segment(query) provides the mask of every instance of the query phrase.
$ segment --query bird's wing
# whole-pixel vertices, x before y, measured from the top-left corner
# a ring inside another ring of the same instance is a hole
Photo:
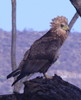
[[[38,60],[34,59],[36,60],[29,60],[25,62],[24,61],[24,66],[23,66],[21,71],[19,75],[12,85],[13,85],[21,79],[25,77],[27,75],[31,74],[32,73],[39,72],[42,67],[47,66],[49,67],[49,63],[51,63],[47,60]]]
[[[18,68],[20,69],[18,70],[22,70],[23,66],[25,66],[26,65],[28,61],[32,61],[31,62],[39,60],[41,62],[43,60],[51,60],[56,61],[56,60],[58,57],[57,53],[58,45],[59,44],[57,40],[52,38],[53,37],[43,37],[43,38],[36,41],[35,41],[29,50],[27,50],[24,56],[24,57],[20,63]],[[27,65],[26,68],[28,67],[29,68]],[[36,68],[35,65],[34,67]]]
[[[55,56],[58,51],[59,47],[59,43],[58,40],[51,37],[45,37],[42,39],[37,41],[31,46],[29,55],[29,59],[45,59],[50,60],[54,59]]]
[[[29,60],[25,62],[25,64],[22,69],[21,72],[22,73],[26,74],[24,73],[29,74],[36,72],[38,72],[44,65],[45,67],[45,63],[46,64],[50,61],[46,60],[43,59],[41,60],[34,59],[36,60],[32,59],[34,60]]]
[[[39,72],[43,72],[45,73],[52,63],[56,61],[57,57],[56,54],[57,56],[58,47],[59,49],[59,44],[58,39],[48,36],[45,36],[45,37],[38,39],[40,40],[35,41],[31,47],[25,54],[23,59],[19,65],[18,69],[10,74],[10,77],[18,75],[17,79],[16,80],[13,84],[14,84],[19,80],[27,75],[31,74],[32,73]]]
[[[25,60],[27,60],[29,54],[29,50],[27,50],[25,54],[24,55],[24,56],[19,65],[17,69],[9,74],[7,77],[7,79],[11,77],[14,77],[20,74],[23,66],[24,66],[25,62]]]
[[[28,58],[29,52],[30,54],[30,49],[28,49],[25,53],[23,58],[20,63],[18,67],[19,70],[21,70],[24,64],[25,60],[29,59]]]
[[[57,41],[56,40],[44,38],[43,40],[39,41],[37,41],[33,44],[28,52],[28,56],[26,57],[25,55],[25,59],[22,60],[22,62],[19,67],[22,68],[20,70],[20,74],[19,75],[15,81],[12,85],[13,85],[18,81],[27,75],[32,74],[30,73],[41,72],[46,72],[48,68],[49,68],[52,63],[51,61],[50,63],[50,60],[51,58],[54,63],[56,60],[56,54],[57,56],[56,52],[58,48],[57,45]]]

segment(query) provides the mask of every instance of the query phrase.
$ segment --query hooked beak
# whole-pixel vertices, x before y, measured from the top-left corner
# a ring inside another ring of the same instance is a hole
[[[69,27],[70,26],[66,25],[62,28],[66,31],[69,31]]]

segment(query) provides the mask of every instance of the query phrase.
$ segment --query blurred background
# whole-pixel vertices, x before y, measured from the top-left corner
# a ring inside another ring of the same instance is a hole
[[[44,34],[50,29],[50,23],[52,18],[59,16],[67,16],[69,23],[76,11],[72,5],[69,0],[55,0],[57,1],[51,0],[40,0],[42,1],[34,0],[17,0],[17,10],[16,14],[17,20],[17,42],[16,55],[17,65],[18,65],[27,49],[28,49],[35,40],[39,38]],[[78,18],[72,29],[70,34],[62,47],[60,52],[60,56],[56,63],[52,65],[52,66],[47,73],[47,74],[52,75],[56,74],[59,75],[65,80],[81,88],[81,18]],[[11,85],[13,81],[13,78],[8,80],[7,81],[6,77],[11,71],[11,37],[12,21],[11,17],[12,13],[11,0],[0,0],[0,40],[0,94],[5,94],[12,93],[12,89]]]

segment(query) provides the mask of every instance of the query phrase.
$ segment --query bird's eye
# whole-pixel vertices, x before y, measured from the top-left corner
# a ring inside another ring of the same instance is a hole
[[[64,24],[61,24],[61,27],[64,27]]]

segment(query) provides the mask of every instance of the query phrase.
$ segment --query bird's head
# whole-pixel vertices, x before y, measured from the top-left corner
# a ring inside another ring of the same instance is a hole
[[[57,17],[53,19],[52,18],[51,26],[52,32],[53,32],[59,35],[66,35],[66,34],[69,29],[68,24],[68,19],[67,21],[66,17],[62,16],[59,16]]]

